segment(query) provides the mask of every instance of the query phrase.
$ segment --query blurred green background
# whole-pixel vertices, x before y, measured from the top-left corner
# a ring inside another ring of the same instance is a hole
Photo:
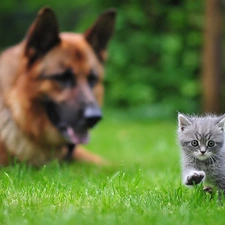
[[[204,0],[159,0],[84,0],[51,1],[37,0],[2,0],[0,6],[0,49],[2,50],[22,40],[29,26],[34,19],[38,10],[45,5],[51,6],[56,13],[59,21],[61,31],[71,31],[82,32],[89,28],[98,15],[107,8],[114,7],[118,9],[118,16],[115,34],[109,45],[109,57],[107,62],[105,82],[106,91],[105,102],[105,107],[110,108],[114,108],[128,111],[144,117],[149,117],[158,118],[175,116],[178,111],[189,113],[197,113],[201,111],[201,88],[200,77],[202,62],[203,33],[204,17]]]

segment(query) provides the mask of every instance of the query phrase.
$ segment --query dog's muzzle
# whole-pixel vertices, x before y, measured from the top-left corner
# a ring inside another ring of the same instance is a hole
[[[93,104],[87,105],[86,107],[77,109],[77,107],[65,104],[57,104],[51,101],[49,101],[44,103],[45,107],[48,117],[51,122],[60,132],[68,142],[68,143],[79,144],[83,143],[87,143],[89,139],[88,130],[94,127],[102,118],[102,113],[100,109],[97,105]]]

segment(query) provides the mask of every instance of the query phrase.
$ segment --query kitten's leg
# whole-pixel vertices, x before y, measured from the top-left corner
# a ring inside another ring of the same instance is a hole
[[[205,175],[204,171],[190,171],[184,176],[184,180],[183,181],[185,185],[196,185],[203,181],[205,177]]]
[[[213,188],[209,186],[205,186],[203,189],[204,192],[207,193],[208,193],[212,195],[213,193]]]

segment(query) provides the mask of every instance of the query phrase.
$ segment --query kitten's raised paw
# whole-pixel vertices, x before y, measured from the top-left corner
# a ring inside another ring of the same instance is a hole
[[[196,185],[203,181],[203,180],[205,177],[205,173],[202,171],[193,171],[195,172],[191,172],[186,178],[185,184],[188,185]]]

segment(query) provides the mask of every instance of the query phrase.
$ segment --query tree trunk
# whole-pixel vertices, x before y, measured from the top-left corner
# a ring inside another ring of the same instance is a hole
[[[222,5],[220,0],[206,0],[205,13],[205,39],[203,53],[202,83],[203,85],[203,108],[204,112],[213,113],[222,113],[222,14],[221,9]]]

